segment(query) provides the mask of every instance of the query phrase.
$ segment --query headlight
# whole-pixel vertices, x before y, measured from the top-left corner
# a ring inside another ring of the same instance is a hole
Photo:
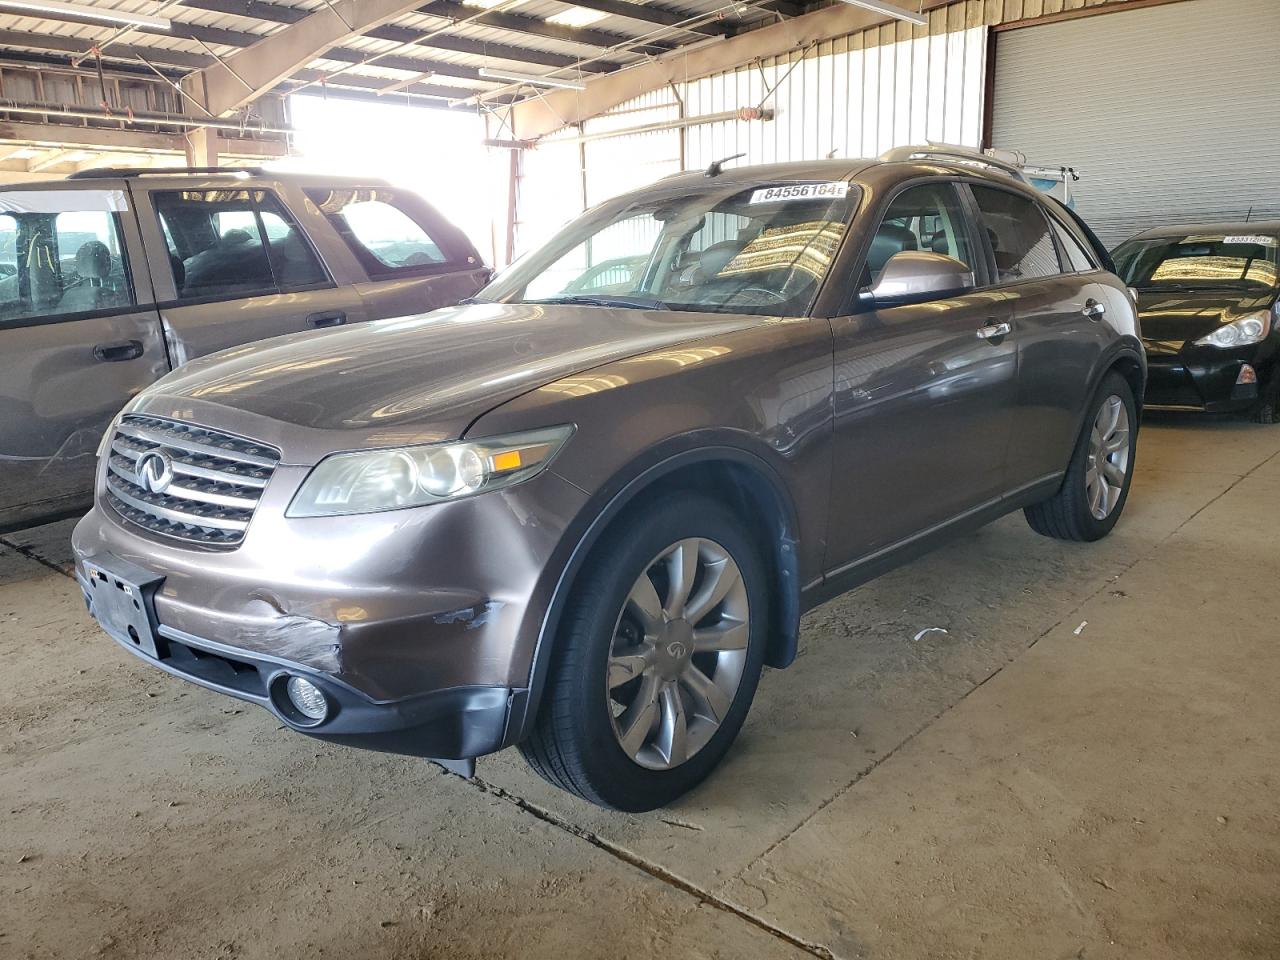
[[[1262,341],[1268,334],[1271,327],[1271,314],[1265,311],[1248,315],[1222,326],[1210,334],[1195,341],[1195,345],[1231,348],[1253,344]]]
[[[358,514],[413,507],[457,499],[517,484],[543,471],[575,430],[571,424],[489,439],[336,454],[321,461],[306,478],[285,514],[291,518]]]

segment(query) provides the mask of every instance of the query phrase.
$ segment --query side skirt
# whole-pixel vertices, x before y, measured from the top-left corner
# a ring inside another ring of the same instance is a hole
[[[1007,514],[1044,500],[1054,495],[1060,487],[1064,473],[1057,472],[1034,481],[1001,497],[979,505],[952,518],[828,572],[822,580],[806,587],[802,594],[802,609],[806,611],[911,561],[955,538],[978,529]]]

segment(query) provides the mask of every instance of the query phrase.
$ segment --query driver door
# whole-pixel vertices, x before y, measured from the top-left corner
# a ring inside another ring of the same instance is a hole
[[[891,257],[903,251],[922,250],[947,255],[972,267],[975,286],[943,297],[879,303],[855,300],[848,314],[832,320],[835,342],[835,433],[827,568],[831,573],[841,573],[998,499],[1003,489],[1016,392],[1017,352],[1010,336],[1011,310],[999,292],[982,288],[988,274],[987,254],[961,195],[950,181],[925,181],[907,187],[889,200],[861,265],[856,289],[867,291]]]

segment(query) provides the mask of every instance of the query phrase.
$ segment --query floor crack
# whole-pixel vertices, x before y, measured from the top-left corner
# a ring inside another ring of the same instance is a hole
[[[650,876],[691,896],[700,903],[743,920],[765,933],[821,960],[838,960],[833,952],[823,945],[807,941],[702,888],[658,864],[644,858],[592,832],[579,827],[559,814],[475,776],[468,782],[480,790],[512,804],[543,822],[585,841],[618,860]]]
[[[6,537],[0,536],[0,544],[13,550],[25,558],[41,565],[63,576],[74,579],[74,575],[72,571],[50,561],[36,553],[31,547],[15,543]]]

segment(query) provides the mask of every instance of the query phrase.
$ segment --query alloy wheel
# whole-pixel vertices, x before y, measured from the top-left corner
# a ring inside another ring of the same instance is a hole
[[[652,770],[678,767],[705,747],[724,721],[734,701],[746,664],[750,626],[747,589],[737,565],[724,547],[706,538],[687,538],[662,550],[637,577],[619,614],[610,648],[606,685],[612,728],[622,750],[636,763]]]
[[[1112,394],[1103,401],[1092,426],[1085,476],[1087,497],[1091,515],[1098,520],[1105,520],[1117,506],[1124,492],[1130,457],[1130,424],[1127,409],[1121,397]]]

